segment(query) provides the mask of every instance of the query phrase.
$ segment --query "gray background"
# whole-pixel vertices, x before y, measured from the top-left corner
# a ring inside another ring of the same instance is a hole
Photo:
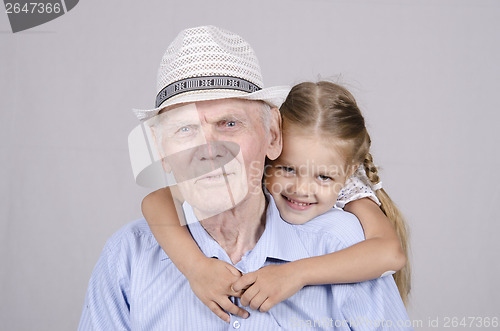
[[[267,87],[321,78],[340,80],[352,90],[365,114],[373,140],[374,161],[382,167],[383,184],[405,214],[411,229],[413,288],[409,309],[410,318],[427,331],[429,321],[438,318],[442,328],[446,317],[500,317],[498,218],[495,207],[500,199],[498,184],[499,154],[500,92],[500,1],[402,1],[398,0],[360,1],[293,0],[265,1],[107,1],[85,0],[63,17],[26,32],[11,34],[6,13],[0,13],[0,298],[0,330],[74,330],[77,326],[89,277],[106,239],[121,226],[141,216],[140,203],[147,190],[135,186],[128,159],[127,134],[137,123],[130,108],[154,106],[156,69],[167,45],[181,29],[210,23],[237,32],[252,44],[259,57]]]

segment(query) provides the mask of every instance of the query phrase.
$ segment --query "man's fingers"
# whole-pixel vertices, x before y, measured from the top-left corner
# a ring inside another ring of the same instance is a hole
[[[211,311],[217,315],[217,316],[223,320],[228,323],[230,323],[230,316],[221,309],[221,308],[216,302],[212,301],[207,305],[209,307]]]
[[[247,318],[250,314],[245,310],[237,306],[229,300],[226,296],[222,303],[219,305],[225,310],[233,315],[236,315],[243,318]]]
[[[256,277],[257,277],[255,273],[248,273],[241,276],[234,284],[233,282],[232,289],[236,292],[238,292],[242,290],[247,288],[256,281]]]

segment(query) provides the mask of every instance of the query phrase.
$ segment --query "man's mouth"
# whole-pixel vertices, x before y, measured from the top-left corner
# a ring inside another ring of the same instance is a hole
[[[200,181],[215,182],[222,180],[223,179],[225,180],[228,176],[232,174],[233,173],[221,173],[223,172],[216,174],[212,175],[208,175],[201,178],[196,181]]]

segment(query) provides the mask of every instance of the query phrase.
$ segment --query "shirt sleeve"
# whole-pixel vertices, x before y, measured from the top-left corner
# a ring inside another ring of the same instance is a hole
[[[130,330],[130,309],[127,297],[128,290],[126,279],[117,267],[119,265],[124,262],[117,254],[118,248],[113,243],[111,238],[104,248],[102,253],[94,269],[90,280],[78,329],[79,331],[98,330],[106,331],[113,330]]]
[[[350,325],[351,330],[399,330],[414,330],[408,316],[404,305],[392,276],[390,275],[376,279],[355,284],[352,284],[353,287],[348,298],[344,303],[342,308],[345,319]]]
[[[345,284],[346,287],[336,285],[332,285],[332,292],[341,302],[339,309],[340,319],[335,322],[345,327],[345,329],[366,331],[381,330],[413,330],[404,305],[401,298],[397,287],[392,276],[388,275],[383,277],[368,281],[349,284]],[[349,247],[364,239],[363,231],[361,225],[355,216],[351,214],[337,211],[337,217],[328,231],[330,236],[328,240],[329,247],[328,252],[334,252]]]
[[[343,209],[347,203],[363,198],[368,197],[380,206],[380,202],[376,196],[375,191],[383,187],[381,182],[373,186],[367,176],[363,165],[360,165],[357,169],[355,173],[347,180],[344,186],[339,193],[335,207],[341,209]]]

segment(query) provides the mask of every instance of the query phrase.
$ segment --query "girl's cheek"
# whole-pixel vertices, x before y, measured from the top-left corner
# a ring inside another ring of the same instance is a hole
[[[274,176],[269,176],[264,180],[264,184],[268,191],[272,193],[274,195],[279,195],[283,193],[285,193],[286,189],[287,186],[285,181],[283,181],[283,178],[279,178]]]
[[[275,186],[273,185],[275,181],[274,182],[275,177],[271,174],[268,172],[267,172],[263,179],[263,183],[266,188],[269,192],[274,193],[273,187]]]

